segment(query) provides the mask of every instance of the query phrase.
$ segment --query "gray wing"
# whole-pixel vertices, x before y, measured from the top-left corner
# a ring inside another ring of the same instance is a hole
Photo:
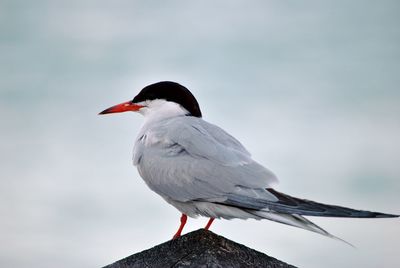
[[[208,201],[244,209],[254,213],[258,211],[311,216],[346,217],[372,218],[379,217],[399,217],[396,215],[366,211],[319,203],[312,201],[293,197],[273,190],[272,185],[278,181],[274,174],[253,160],[245,148],[234,138],[218,127],[197,118],[189,117],[182,117],[166,121],[149,130],[147,134],[141,134],[135,148],[135,162],[141,175],[151,189],[163,196],[180,202],[193,201]]]
[[[333,217],[360,218],[384,218],[399,217],[399,215],[371,211],[361,210],[340,206],[321,203],[309,200],[297,198],[277,191],[273,189],[266,189],[271,193],[279,200],[271,202],[267,200],[261,200],[256,204],[262,206],[256,209],[262,209],[266,207],[269,209],[279,213],[290,214],[294,214],[306,216]],[[242,204],[232,201],[228,201],[229,205],[237,206],[241,206]]]
[[[198,118],[190,117],[180,117],[165,121],[151,128],[146,135],[140,137],[135,150],[135,161],[141,175],[151,189],[163,196],[182,202],[197,200],[204,200],[224,203],[228,200],[250,206],[259,199],[263,200],[276,201],[276,197],[265,189],[278,182],[276,176],[270,171],[253,160],[248,152],[237,140],[220,128]]]

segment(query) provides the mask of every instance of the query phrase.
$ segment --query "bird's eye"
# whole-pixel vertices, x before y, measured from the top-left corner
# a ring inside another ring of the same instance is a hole
[[[153,94],[149,94],[147,97],[147,100],[153,100],[157,98],[157,96]]]

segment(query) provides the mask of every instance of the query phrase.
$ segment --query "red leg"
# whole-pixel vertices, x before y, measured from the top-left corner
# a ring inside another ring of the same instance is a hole
[[[173,239],[176,239],[180,237],[181,235],[181,233],[186,223],[187,219],[187,215],[183,214],[182,215],[180,219],[181,224],[180,225],[178,230],[174,236],[173,235]]]
[[[210,218],[206,226],[205,225],[205,230],[208,230],[213,222],[214,220],[214,218]]]

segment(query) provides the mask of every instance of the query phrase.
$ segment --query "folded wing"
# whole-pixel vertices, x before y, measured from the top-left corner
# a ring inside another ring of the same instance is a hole
[[[209,199],[227,200],[229,194],[233,194],[239,196],[244,195],[253,198],[267,199],[272,201],[277,199],[265,189],[277,184],[277,178],[273,173],[253,160],[247,150],[237,140],[221,129],[198,118],[190,117],[180,117],[168,120],[158,125],[156,129],[150,129],[148,135],[152,136],[152,144],[144,140],[140,148],[135,148],[135,162],[142,177],[153,190],[162,195],[178,201],[184,202],[192,200]]]

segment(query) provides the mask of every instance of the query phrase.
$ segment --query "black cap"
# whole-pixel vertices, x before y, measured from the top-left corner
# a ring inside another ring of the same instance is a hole
[[[137,103],[148,100],[162,99],[180,104],[183,107],[190,113],[190,116],[198,117],[202,117],[201,111],[199,105],[197,101],[191,92],[185,87],[175,82],[167,81],[163,81],[161,82],[155,83],[145,87],[140,92],[132,101],[133,103]]]

